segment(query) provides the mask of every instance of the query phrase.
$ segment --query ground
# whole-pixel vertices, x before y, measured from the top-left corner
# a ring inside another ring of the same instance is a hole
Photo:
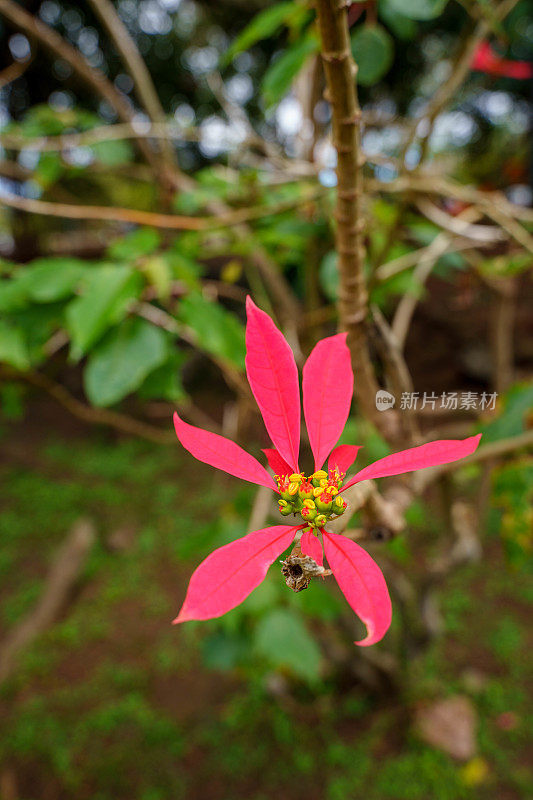
[[[365,798],[369,800],[458,800],[465,798],[520,800],[530,796],[532,752],[527,749],[528,654],[531,645],[526,577],[506,565],[496,534],[487,536],[483,561],[459,571],[441,593],[446,630],[412,670],[414,679],[401,693],[375,696],[353,682],[343,685],[327,676],[315,683],[269,669],[261,659],[236,661],[231,669],[223,669],[225,655],[205,644],[216,640],[218,628],[200,624],[174,627],[169,624],[181,604],[190,570],[216,545],[242,533],[253,491],[233,480],[215,479],[209,468],[196,464],[179,450],[130,441],[65,421],[61,438],[50,432],[48,405],[42,404],[26,420],[3,425],[0,470],[3,500],[0,518],[1,633],[2,637],[35,605],[52,558],[75,520],[84,515],[95,520],[99,533],[78,589],[58,622],[23,652],[13,674],[0,689],[0,794],[3,800],[122,800],[201,800],[262,800],[277,795],[293,800]],[[465,766],[418,740],[411,721],[417,704],[458,692],[471,698],[479,716],[479,755]],[[270,580],[278,587],[277,572]]]

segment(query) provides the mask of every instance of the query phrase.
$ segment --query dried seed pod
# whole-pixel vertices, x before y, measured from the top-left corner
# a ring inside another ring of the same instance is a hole
[[[282,565],[282,574],[285,579],[286,585],[294,591],[299,592],[308,587],[312,577],[332,575],[331,571],[319,565],[309,556],[303,555],[298,544],[296,545],[289,556],[285,560],[280,562]]]

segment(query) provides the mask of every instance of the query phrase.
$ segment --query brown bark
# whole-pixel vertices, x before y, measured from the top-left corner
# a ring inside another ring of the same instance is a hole
[[[356,376],[355,391],[365,415],[374,422],[390,440],[398,436],[397,413],[376,411],[375,398],[378,386],[369,352],[366,325],[368,301],[364,272],[364,223],[361,213],[362,181],[362,158],[360,148],[360,127],[361,113],[356,92],[356,67],[351,53],[346,6],[338,0],[317,0],[316,5],[328,98],[332,107],[332,136],[337,155],[336,245],[339,269],[339,304],[340,328],[348,332],[348,343]]]

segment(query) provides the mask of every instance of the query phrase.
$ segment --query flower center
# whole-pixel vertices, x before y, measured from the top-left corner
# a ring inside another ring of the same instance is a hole
[[[280,512],[283,516],[299,515],[304,523],[312,528],[322,528],[332,518],[342,515],[347,507],[347,503],[338,493],[345,475],[335,469],[328,472],[320,470],[307,477],[302,473],[280,476],[275,476],[280,494],[280,498],[278,503]]]

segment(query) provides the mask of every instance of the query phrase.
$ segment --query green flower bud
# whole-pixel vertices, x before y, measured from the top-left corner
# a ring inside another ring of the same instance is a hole
[[[302,504],[302,507],[300,512],[303,519],[311,523],[315,518],[317,516],[317,512],[315,504],[311,499],[305,499]]]
[[[300,484],[298,492],[299,496],[302,500],[309,499],[313,499],[313,485],[309,480],[305,480]]]
[[[327,512],[331,510],[333,501],[332,495],[327,491],[323,491],[319,496],[315,498],[315,503],[318,510],[323,512]]]
[[[323,514],[318,514],[320,515],[317,515],[314,521],[315,522],[315,526],[321,528],[325,525],[327,521],[327,517]]]
[[[287,516],[294,512],[293,511],[292,507],[286,500],[282,499],[281,498],[278,502],[278,507],[280,512],[283,516]]]
[[[345,511],[347,507],[346,501],[338,494],[333,501],[331,512],[337,515],[342,515]]]

